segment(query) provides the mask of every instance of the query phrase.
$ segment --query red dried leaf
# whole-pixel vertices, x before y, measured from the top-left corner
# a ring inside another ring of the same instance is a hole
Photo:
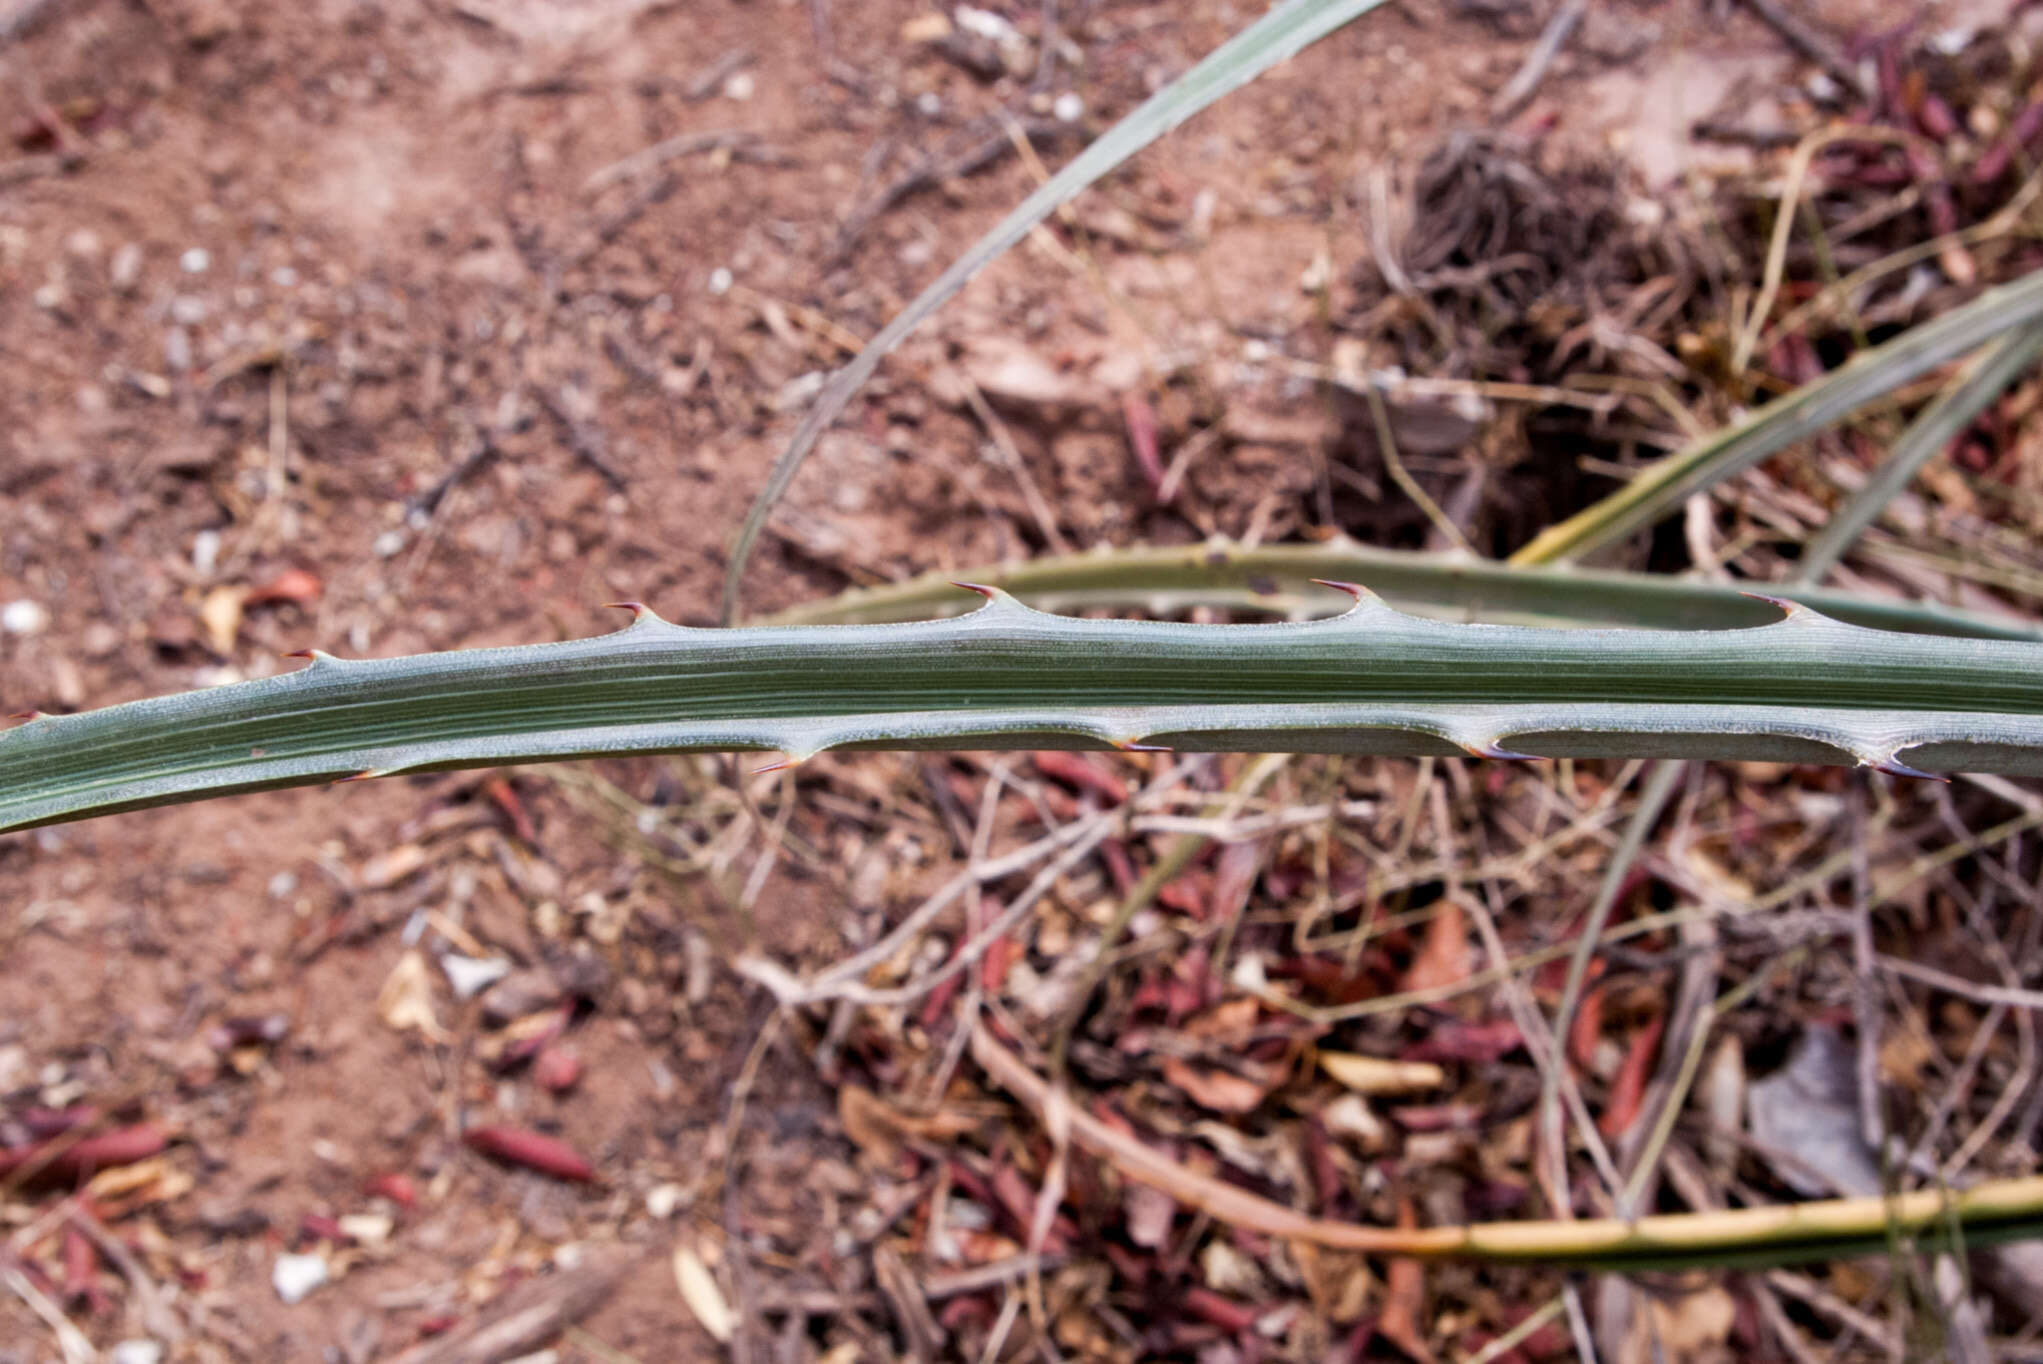
[[[300,1240],[306,1243],[324,1241],[337,1245],[352,1245],[353,1238],[343,1231],[335,1217],[323,1214],[307,1213],[301,1216],[299,1232]]]
[[[323,580],[316,574],[301,568],[291,568],[283,571],[268,582],[252,590],[243,600],[244,607],[281,602],[304,605],[317,601],[323,594]]]
[[[410,1176],[400,1172],[390,1172],[373,1176],[364,1182],[363,1190],[368,1196],[385,1198],[401,1209],[408,1210],[416,1206],[418,1199],[418,1191],[416,1183]]]
[[[989,1186],[992,1196],[1025,1237],[1035,1222],[1039,1192],[1012,1166],[1002,1165],[994,1174]],[[1041,1247],[1043,1254],[1059,1255],[1066,1252],[1078,1228],[1065,1214],[1059,1213],[1052,1220]]]
[[[1660,1016],[1641,1028],[1633,1037],[1618,1071],[1612,1082],[1607,1102],[1597,1124],[1599,1130],[1606,1138],[1615,1139],[1628,1130],[1637,1118],[1665,1026],[1665,1017]]]
[[[1423,1327],[1425,1287],[1423,1265],[1414,1259],[1391,1259],[1386,1267],[1384,1304],[1376,1324],[1377,1332],[1418,1364],[1434,1364],[1435,1357],[1425,1338]],[[1400,1198],[1397,1225],[1401,1230],[1416,1227],[1414,1210],[1409,1198]]]
[[[1206,908],[1210,916],[1230,920],[1245,908],[1261,865],[1264,849],[1260,842],[1249,841],[1226,844],[1215,859],[1215,870],[1208,888]]]
[[[1126,783],[1113,773],[1103,770],[1079,753],[1050,750],[1033,753],[1035,768],[1044,776],[1082,790],[1089,790],[1101,796],[1111,805],[1120,805],[1127,800],[1129,793]]]
[[[494,1125],[466,1129],[462,1139],[470,1148],[500,1161],[532,1170],[560,1179],[591,1183],[595,1178],[594,1168],[585,1157],[565,1142],[524,1129],[506,1125]]]
[[[997,993],[1002,989],[1013,966],[1025,956],[1025,949],[1022,943],[1010,935],[1004,934],[990,943],[980,962],[981,980],[983,988],[990,993]]]
[[[84,1231],[75,1224],[66,1223],[62,1240],[62,1261],[63,1267],[62,1300],[67,1303],[87,1302],[89,1311],[97,1313],[106,1305],[105,1296],[96,1279],[98,1256],[96,1248]]]
[[[582,1070],[582,1064],[573,1050],[564,1046],[550,1045],[540,1051],[534,1061],[532,1073],[534,1080],[541,1086],[552,1093],[562,1093],[573,1088],[578,1083]]]
[[[1144,477],[1153,493],[1161,489],[1165,473],[1160,457],[1156,414],[1147,399],[1138,393],[1131,392],[1123,396],[1123,410],[1131,448]]]
[[[1599,987],[1589,989],[1581,996],[1568,1035],[1568,1054],[1578,1068],[1586,1072],[1592,1069],[1595,1051],[1603,1033],[1605,992]],[[1603,973],[1604,964],[1600,959],[1591,961],[1586,979],[1593,980]]]
[[[1212,1111],[1233,1114],[1249,1113],[1259,1108],[1275,1084],[1275,1080],[1259,1081],[1227,1071],[1194,1066],[1177,1057],[1168,1057],[1162,1063],[1163,1078],[1197,1104]]]
[[[99,1122],[103,1115],[100,1107],[90,1104],[78,1104],[63,1108],[32,1107],[22,1112],[16,1119],[34,1140],[45,1140],[77,1128]]]
[[[1265,1310],[1233,1301],[1205,1287],[1195,1286],[1184,1291],[1181,1301],[1186,1312],[1234,1334],[1242,1333],[1252,1328]]]
[[[536,827],[510,780],[499,775],[486,780],[481,788],[486,797],[504,814],[517,838],[529,846],[536,847],[538,840]]]
[[[1099,853],[1114,881],[1117,893],[1125,895],[1139,882],[1125,841],[1117,838],[1108,838],[1099,845]]]
[[[28,1147],[0,1150],[0,1177],[25,1168],[35,1171],[29,1178],[34,1183],[82,1178],[106,1168],[136,1163],[162,1152],[170,1141],[167,1129],[156,1123],[143,1123],[85,1138],[65,1146],[63,1137]]]
[[[1524,1045],[1523,1033],[1514,1021],[1502,1017],[1478,1023],[1447,1020],[1436,1026],[1427,1037],[1402,1051],[1401,1059],[1418,1061],[1453,1062],[1483,1065],[1492,1064]]]
[[[1473,971],[1473,955],[1469,941],[1465,912],[1457,901],[1448,899],[1439,902],[1438,911],[1428,925],[1425,939],[1400,983],[1400,989],[1410,991],[1450,987],[1466,981]]]

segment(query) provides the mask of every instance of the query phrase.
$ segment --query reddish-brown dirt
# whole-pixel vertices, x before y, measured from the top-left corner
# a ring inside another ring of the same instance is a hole
[[[369,656],[586,634],[612,625],[600,602],[640,597],[680,622],[709,623],[731,534],[819,376],[1035,183],[1017,157],[902,199],[840,250],[842,225],[917,158],[996,108],[1032,115],[1025,73],[986,82],[902,34],[922,5],[499,0],[270,6],[214,0],[68,0],[0,56],[0,601],[34,603],[34,628],[0,636],[0,702],[63,711],[278,670],[302,646]],[[840,892],[810,869],[777,872],[745,925],[700,881],[666,881],[546,777],[497,789],[469,775],[297,791],[142,813],[0,838],[0,1099],[19,1105],[128,1104],[178,1129],[159,1179],[114,1226],[176,1295],[177,1359],[377,1359],[583,1239],[650,1251],[562,1359],[719,1357],[673,1288],[670,1226],[744,1224],[758,1266],[830,1239],[868,1199],[827,1086],[776,1051],[751,1096],[735,1215],[720,1204],[727,1101],[765,1010],[722,969],[691,994],[688,954],[763,941],[783,960],[825,960],[848,941]],[[962,365],[1002,413],[1069,545],[1290,532],[1319,521],[1314,458],[1330,431],[1300,382],[1240,368],[1244,346],[1317,354],[1324,313],[1305,276],[1341,281],[1363,255],[1360,176],[1456,121],[1480,120],[1538,23],[1475,5],[1386,8],[1196,120],[1080,204],[1058,244],[1015,250],[887,366],[797,484],[749,577],[747,607],[765,611],[858,583],[1041,551],[1050,537],[946,376]],[[420,935],[536,966],[577,961],[587,993],[569,1035],[584,1077],[563,1097],[483,1063],[490,1030],[431,973],[438,1040],[386,1025],[378,995]],[[1066,2],[1069,53],[1048,93],[1075,92],[1097,130],[1216,44],[1251,6]],[[1596,141],[1591,83],[1680,48],[1775,51],[1756,25],[1705,36],[1695,15],[1621,5],[1607,22],[1654,27],[1639,52],[1609,34],[1568,56],[1526,117]],[[1233,443],[1193,469],[1172,509],[1152,506],[1118,406],[1148,366],[1179,375],[1160,401],[1168,428],[1228,413]],[[374,1211],[366,1181],[397,1171],[422,1190],[385,1242],[335,1254],[338,1280],[287,1306],[270,1283],[277,1256],[318,1240],[304,1221]],[[458,1131],[491,1120],[555,1132],[596,1163],[594,1185],[563,1185],[465,1152]],[[47,1326],[0,1294],[0,1361],[55,1358]],[[919,791],[917,761],[879,756],[841,765],[844,790]],[[101,1346],[145,1334],[131,1292],[75,1318]],[[653,143],[695,133],[704,148],[591,190],[590,178]],[[227,1018],[285,1017],[283,1041],[222,1051],[208,1037]],[[50,1194],[0,1195],[14,1230],[50,1205]],[[641,795],[669,768],[637,763],[605,771]],[[905,858],[883,878],[893,900],[927,879]],[[1076,144],[1050,131],[1036,141],[1053,165]],[[1008,4],[1023,33],[1040,32],[1037,5]],[[534,824],[528,847],[494,789]]]

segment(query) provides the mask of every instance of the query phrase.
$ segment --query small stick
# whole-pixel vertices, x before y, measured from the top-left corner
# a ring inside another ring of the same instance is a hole
[[[383,1364],[492,1364],[531,1351],[590,1314],[608,1298],[620,1279],[640,1259],[637,1250],[588,1251],[575,1267],[547,1277],[529,1280],[509,1290],[482,1312],[475,1322],[386,1359]]]
[[[0,1282],[16,1294],[56,1335],[65,1364],[90,1364],[99,1357],[90,1342],[50,1299],[13,1263],[0,1264]]]
[[[1492,102],[1492,116],[1499,121],[1512,117],[1528,102],[1544,79],[1550,66],[1586,13],[1589,0],[1563,0],[1519,70]]]
[[[1069,543],[1058,528],[1055,514],[1027,466],[1009,431],[987,401],[977,384],[960,370],[958,374],[968,405],[987,433],[1001,460],[1013,475],[1032,516],[1052,553],[1069,553]]]
[[[1745,0],[1750,8],[1763,20],[1775,29],[1787,43],[1862,99],[1871,100],[1876,93],[1873,86],[1832,42],[1776,0]]]
[[[853,210],[841,228],[831,256],[842,259],[873,222],[915,194],[984,169],[1017,148],[1010,130],[995,130],[947,161],[929,158],[891,183],[874,200]],[[1022,134],[1031,141],[1064,137],[1084,137],[1085,131],[1079,124],[1053,119],[1038,119],[1019,122]]]
[[[661,141],[595,171],[584,180],[582,188],[585,193],[594,194],[613,185],[662,167],[672,161],[702,152],[728,149],[734,152],[760,142],[758,134],[743,130],[723,129],[682,134]]]

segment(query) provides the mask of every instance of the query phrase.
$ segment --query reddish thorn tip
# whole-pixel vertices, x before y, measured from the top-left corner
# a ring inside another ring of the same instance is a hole
[[[1315,578],[1310,581],[1316,584],[1340,592],[1359,602],[1374,598],[1377,594],[1365,586],[1350,582]]]
[[[31,709],[12,713],[8,718],[19,721],[33,721],[45,717],[45,713],[38,710]]]
[[[335,784],[341,784],[369,780],[384,774],[374,769],[365,769],[353,774],[336,779]]]
[[[318,651],[308,648],[288,652],[279,656],[285,659],[315,660]]]
[[[651,613],[651,608],[641,601],[615,601],[603,603],[604,608],[629,610],[634,613],[635,617],[642,617]]]
[[[1869,763],[1874,769],[1893,776],[1915,778],[1949,784],[1949,776],[1929,772],[1909,766],[1890,757]]]
[[[1536,755],[1505,749],[1493,743],[1486,742],[1481,744],[1463,744],[1464,749],[1474,757],[1494,760],[1517,761],[1537,761]]]
[[[1767,603],[1774,606],[1782,611],[1784,618],[1793,618],[1799,615],[1809,614],[1810,609],[1801,603],[1784,597],[1756,591],[1744,590],[1741,595],[1751,599]]]
[[[1168,746],[1142,743],[1131,741],[1116,740],[1111,742],[1118,751],[1130,753],[1144,753],[1151,752],[1164,753],[1176,751]]]
[[[952,585],[968,591],[976,593],[989,600],[995,597],[999,589],[990,586],[957,580],[952,580]]]
[[[788,769],[799,765],[801,759],[790,757],[753,769],[753,775],[772,773]]]

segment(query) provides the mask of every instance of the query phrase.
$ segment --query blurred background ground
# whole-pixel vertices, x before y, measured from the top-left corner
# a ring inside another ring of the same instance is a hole
[[[0,27],[0,690],[8,710],[72,710],[279,670],[291,649],[374,656],[595,633],[620,596],[708,625],[736,523],[820,379],[1055,163],[1225,38],[1252,6],[1020,2],[953,14],[912,2],[440,0],[263,6],[219,0],[9,0]],[[1045,1349],[1098,1358],[1419,1358],[1477,1348],[1553,1295],[1537,1274],[1311,1264],[1076,1171],[1046,1302],[1024,1309],[1015,1274],[1048,1147],[957,1054],[966,1005],[950,990],[889,1011],[809,1010],[762,1034],[772,1000],[726,967],[748,949],[811,970],[866,944],[967,860],[983,808],[996,854],[1120,803],[1171,761],[857,755],[756,782],[765,831],[710,761],[383,781],[138,813],[0,839],[0,1145],[74,1105],[175,1131],[169,1151],[93,1186],[89,1209],[115,1248],[73,1249],[61,1186],[0,1189],[10,1261],[97,1346],[144,1359],[390,1359],[511,1290],[624,1264],[556,1349],[560,1360],[954,1358]],[[1613,472],[1680,440],[1660,394],[1705,423],[2032,261],[2012,224],[1733,368],[1724,319],[1756,284],[1782,152],[1831,110],[1814,66],[1742,6],[1599,2],[1517,109],[1494,106],[1552,16],[1542,4],[1389,5],[1199,117],[1002,261],[887,365],[794,487],[747,582],[757,613],[859,585],[1071,547],[1350,535],[1415,548],[1441,535],[1385,478],[1371,423],[1322,383],[1342,364],[1516,384],[1617,376],[1621,407],[1416,401],[1393,414],[1410,466],[1480,553],[1501,553],[1614,486]],[[1485,887],[1514,948],[1578,924],[1638,773],[1612,764],[1530,772],[1460,763],[1296,763],[1249,809],[1337,811],[1221,845],[1174,882],[1121,967],[1072,1047],[1079,1082],[1279,1199],[1372,1219],[1531,1215],[1526,1041],[1489,995],[1412,1019],[1296,1027],[1229,989],[1229,949],[1289,973],[1320,1004],[1469,979],[1480,953],[1454,887]],[[1640,871],[1625,913],[1758,895],[1856,845],[1861,881],[2015,815],[2030,822],[1875,902],[1881,942],[1967,977],[2033,958],[2033,796],[1904,788],[1841,772],[1708,768],[1682,794],[1683,847]],[[1827,164],[1844,268],[2022,204],[2031,145],[1981,170],[2030,104],[2029,38],[1987,9],[1861,3],[1817,15],[1894,120],[1950,114],[1948,179],[1871,155]],[[1700,951],[1774,1008],[1725,1032],[1757,1070],[1869,1013],[1849,988],[1848,857],[1762,928],[1616,955],[1576,1060],[1616,1139],[1635,1121],[1673,985]],[[1979,429],[1858,582],[2002,611],[2034,609],[2035,393],[2018,389]],[[1676,1359],[1889,1356],[1915,1326],[1904,1276],[1847,1265],[1773,1285],[1748,1276],[1659,1285],[1613,1337]],[[2030,1010],[1886,978],[1884,1063],[1909,1139],[1948,1157],[2034,1068]],[[1635,552],[1635,563],[1766,577],[1877,445],[1877,425],[1776,464]],[[1022,1022],[1050,1040],[1061,964],[1168,841],[1168,824],[1121,829],[973,979],[970,1004],[1049,1000]],[[1298,1065],[1313,1045],[1445,1064],[1441,1085],[1389,1117]],[[488,1159],[460,1135],[489,1124],[557,1137],[594,1165],[587,1184]],[[2033,1168],[2036,1105],[2019,1092],[1966,1157],[2001,1174]],[[675,1245],[709,1265],[746,1324],[720,1345],[675,1279]],[[15,1293],[0,1295],[0,1361],[62,1359],[60,1336]],[[1684,1133],[1704,1188],[1779,1187],[1780,1174]],[[1183,814],[1242,769],[1234,760],[1178,774]],[[883,976],[941,960],[965,922],[955,914]],[[1980,1330],[2012,1340],[2026,1320],[2019,1284]],[[1797,247],[1790,302],[1814,298],[1824,263]],[[1574,1357],[1558,1326],[1528,1335],[1517,1358]],[[1379,910],[1418,916],[1380,941],[1354,931]],[[1294,948],[1299,922],[1347,939]]]

